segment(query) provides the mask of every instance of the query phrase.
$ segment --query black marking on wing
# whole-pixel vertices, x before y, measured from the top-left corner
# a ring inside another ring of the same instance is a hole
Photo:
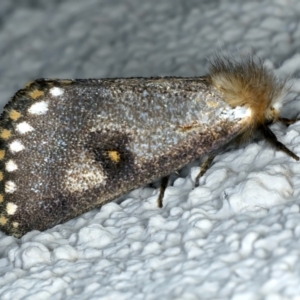
[[[130,141],[129,136],[124,133],[116,131],[108,130],[102,130],[104,131],[91,132],[88,140],[86,146],[86,148],[94,154],[95,161],[101,164],[107,176],[113,181],[121,179],[123,180],[127,178],[129,174],[134,172],[134,156],[132,152],[126,149]],[[112,160],[109,156],[109,151],[116,151],[119,156],[119,160],[117,161]]]

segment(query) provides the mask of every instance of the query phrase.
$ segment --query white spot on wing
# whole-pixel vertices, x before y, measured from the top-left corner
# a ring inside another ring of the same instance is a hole
[[[63,95],[64,91],[64,90],[58,87],[54,87],[50,89],[50,91],[51,95],[57,97],[55,96],[59,96]]]
[[[18,167],[13,160],[9,160],[5,165],[5,167],[6,171],[11,172],[12,172],[18,169]]]
[[[17,123],[16,129],[20,134],[24,134],[26,133],[34,130],[34,128],[30,126],[27,122],[22,122],[18,124]]]
[[[25,147],[24,146],[20,141],[17,140],[13,141],[13,142],[9,144],[9,147],[10,151],[14,153],[22,151]]]
[[[17,188],[16,189],[16,184],[12,181],[7,181],[5,184],[5,192],[8,193],[13,193],[15,192]]]
[[[17,228],[19,225],[19,223],[17,222],[13,222],[12,224],[14,228]]]
[[[48,103],[46,101],[43,101],[35,103],[28,109],[28,112],[32,114],[41,115],[46,113],[48,109]]]
[[[79,155],[74,161],[74,163],[71,163],[68,169],[65,170],[65,174],[64,183],[66,188],[71,192],[83,192],[91,188],[98,186],[105,183],[106,177],[102,168],[99,164],[95,164],[95,161],[85,153],[83,155]]]
[[[276,101],[273,105],[273,106],[276,110],[280,110],[282,107],[282,100],[280,101]]]
[[[234,110],[234,118],[237,119],[241,119],[251,117],[252,113],[251,109],[246,107],[241,106],[237,106]]]
[[[246,119],[250,117],[251,117],[252,113],[251,109],[243,106],[238,106],[234,108],[224,109],[221,112],[220,117],[224,119],[228,119],[228,120],[232,121],[240,119]]]
[[[17,205],[11,202],[8,202],[6,206],[6,211],[8,215],[14,215],[17,209]]]

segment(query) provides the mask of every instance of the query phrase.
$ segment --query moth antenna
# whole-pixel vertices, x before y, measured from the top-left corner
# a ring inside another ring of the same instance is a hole
[[[276,148],[284,152],[288,155],[295,159],[297,161],[299,161],[299,157],[290,150],[283,144],[277,140],[277,138],[273,132],[272,132],[268,126],[264,125],[262,125],[260,129],[267,141]]]
[[[294,119],[290,119],[279,117],[279,121],[280,121],[284,124],[288,126],[297,122],[298,121],[300,120],[295,118]]]

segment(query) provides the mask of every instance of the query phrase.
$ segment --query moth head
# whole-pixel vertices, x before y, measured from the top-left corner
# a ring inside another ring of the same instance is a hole
[[[232,107],[245,106],[251,109],[251,117],[249,121],[249,127],[255,128],[263,124],[270,124],[277,121],[280,116],[280,110],[283,103],[284,95],[286,93],[285,82],[276,78],[273,72],[266,67],[261,61],[255,61],[253,57],[240,61],[233,60],[232,58],[227,57],[215,56],[210,66],[209,80],[217,89],[223,93],[224,100]]]
[[[269,125],[276,122],[279,119],[280,115],[280,109],[277,108],[273,106],[271,106],[267,108],[264,113],[264,124]]]

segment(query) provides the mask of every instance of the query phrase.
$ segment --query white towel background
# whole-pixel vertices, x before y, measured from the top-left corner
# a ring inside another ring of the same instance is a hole
[[[142,187],[126,196],[123,202],[113,202],[45,232],[32,231],[19,240],[0,233],[0,296],[1,300],[20,299],[231,299],[237,300],[264,299],[270,300],[300,299],[300,164],[281,152],[276,152],[262,141],[238,150],[219,155],[213,165],[201,180],[200,187],[193,189],[194,179],[199,170],[196,165],[185,169],[173,185],[167,188],[163,208],[159,210],[156,205],[158,189]],[[261,57],[280,76],[289,76],[293,85],[287,97],[284,113],[287,118],[300,116],[300,1],[294,0],[238,1],[154,0],[148,1],[132,0],[116,1],[94,0],[53,0],[49,1],[29,0],[16,1],[0,0],[0,99],[2,107],[14,93],[29,81],[39,77],[58,78],[120,77],[135,76],[198,76],[206,73],[207,60],[217,50],[244,57],[249,52]],[[300,155],[300,122],[287,127],[281,124],[271,125],[279,140]]]

